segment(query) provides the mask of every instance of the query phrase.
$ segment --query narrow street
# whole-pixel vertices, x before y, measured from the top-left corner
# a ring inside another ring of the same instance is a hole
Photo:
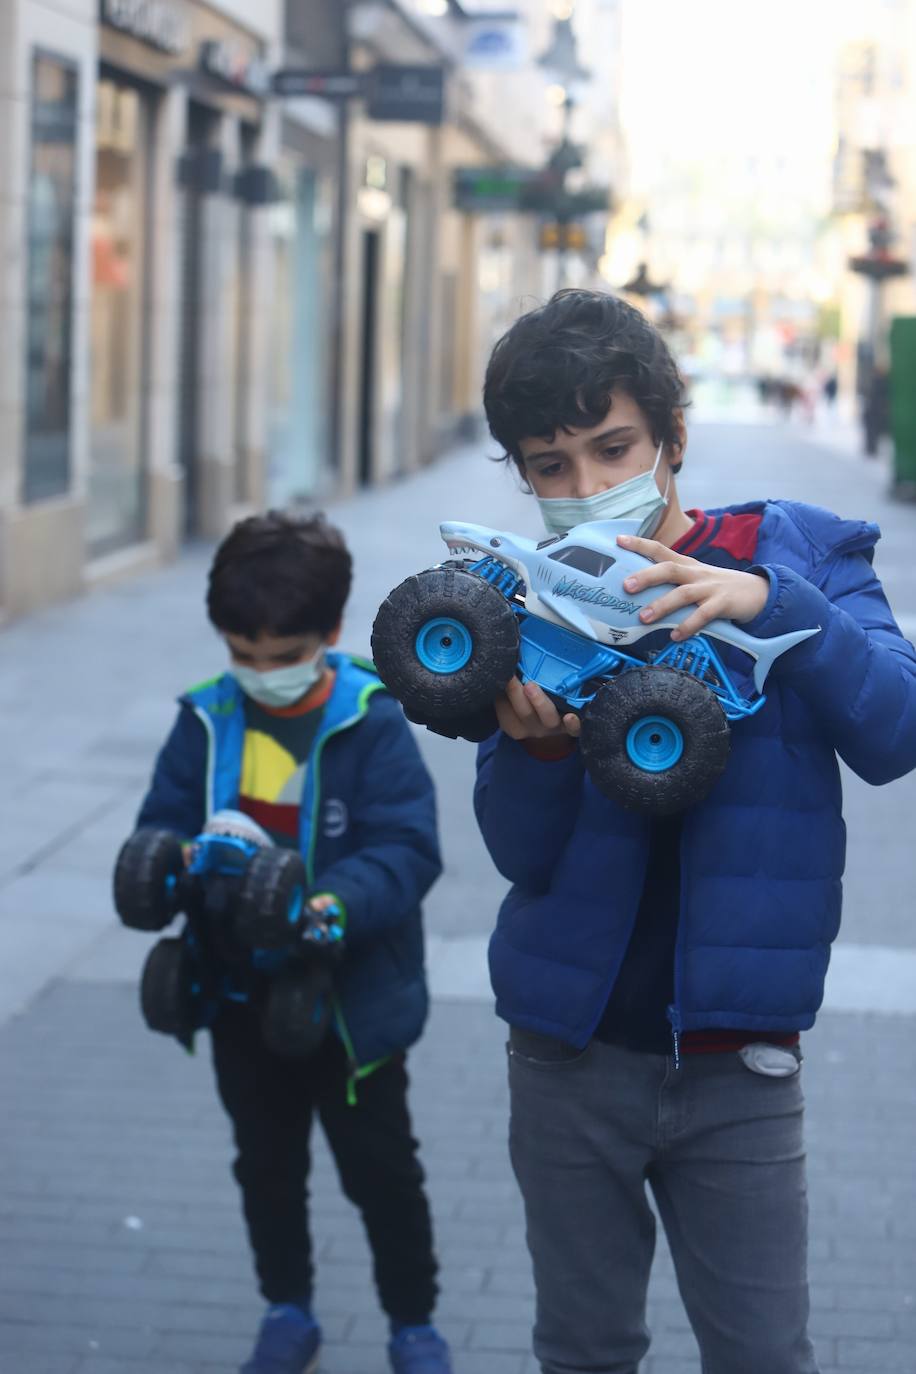
[[[6,1125],[0,1145],[0,1374],[217,1374],[241,1363],[260,1314],[229,1165],[230,1134],[215,1099],[204,1037],[194,1058],[142,1027],[135,988],[147,941],[115,924],[109,877],[182,688],[220,669],[224,657],[202,607],[209,549],[200,545],[167,569],[35,615],[3,632],[0,722],[8,804],[0,837],[0,1099]],[[877,790],[846,773],[849,844],[844,922],[817,1028],[804,1037],[812,1228],[812,1330],[824,1374],[912,1373],[916,1343],[916,1211],[912,1167],[916,1104],[908,1053],[916,1026],[916,928],[913,923],[915,776]],[[536,1374],[529,1351],[532,1294],[521,1212],[505,1149],[504,1029],[493,1015],[485,969],[486,941],[504,886],[484,851],[470,811],[474,749],[417,732],[438,786],[446,872],[426,904],[434,1014],[412,1061],[414,1110],[428,1171],[442,1262],[441,1326],[455,1347],[457,1374]],[[769,495],[809,501],[881,524],[876,566],[905,635],[916,635],[916,509],[888,501],[884,468],[793,424],[695,423],[680,486],[687,506],[709,507]],[[374,610],[391,585],[441,556],[437,522],[453,517],[534,534],[536,508],[488,447],[473,445],[410,478],[330,508],[354,550],[358,576],[341,643],[365,654]],[[367,1247],[321,1146],[312,1188],[320,1268],[316,1308],[327,1334],[324,1374],[383,1374],[385,1330],[372,1290]],[[652,1349],[644,1374],[700,1374],[695,1350],[666,1251],[659,1254],[651,1295]]]

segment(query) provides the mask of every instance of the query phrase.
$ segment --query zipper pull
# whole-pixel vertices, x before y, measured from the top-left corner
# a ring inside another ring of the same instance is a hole
[[[669,1005],[667,1009],[667,1016],[672,1029],[673,1049],[673,1059],[675,1071],[680,1068],[680,1016],[676,1005]]]

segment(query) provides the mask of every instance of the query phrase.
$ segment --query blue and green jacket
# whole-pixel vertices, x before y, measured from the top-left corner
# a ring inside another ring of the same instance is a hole
[[[420,902],[441,872],[434,789],[400,705],[385,691],[371,666],[341,653],[327,654],[336,677],[308,763],[300,814],[300,849],[306,861],[310,890],[335,892],[346,908],[346,955],[337,976],[338,1027],[353,1065],[367,1066],[412,1044],[421,1034],[428,1008]],[[167,828],[186,838],[198,834],[214,811],[238,806],[245,726],[244,696],[235,679],[227,673],[188,692],[180,700],[179,716],[158,758],[149,791],[140,810],[138,825]]]

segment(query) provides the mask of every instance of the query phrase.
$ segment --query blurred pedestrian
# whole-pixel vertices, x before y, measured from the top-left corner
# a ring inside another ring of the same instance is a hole
[[[334,1025],[314,1053],[303,1059],[277,1054],[264,1043],[260,1024],[269,979],[251,967],[244,1001],[223,1003],[211,1028],[216,1086],[234,1129],[237,1154],[234,1166],[262,1293],[269,1305],[244,1374],[307,1374],[317,1368],[322,1334],[312,1309],[314,1269],[307,1206],[312,1117],[320,1117],[348,1199],[360,1210],[370,1244],[379,1297],[390,1322],[389,1358],[394,1374],[450,1374],[449,1350],[431,1322],[437,1291],[431,1220],[407,1103],[406,1049],[420,1036],[427,1010],[420,901],[440,872],[433,786],[400,708],[383,689],[370,664],[334,650],[350,586],[352,561],[341,534],[319,516],[295,517],[273,512],[239,523],[217,550],[209,577],[208,612],[230,655],[230,670],[182,696],[178,719],[160,755],[137,825],[169,829],[186,838],[196,836],[212,812],[235,807],[259,823],[275,843],[300,850],[308,863],[312,920],[320,921],[333,906],[343,922],[345,955],[336,975]]]
[[[735,727],[726,770],[709,795],[692,809],[664,816],[628,811],[590,783],[578,745],[579,717],[565,713],[534,683],[513,679],[495,705],[491,737],[480,746],[475,805],[490,856],[511,885],[490,944],[490,967],[499,1013],[509,1024],[510,1151],[523,1198],[537,1293],[534,1351],[544,1374],[634,1374],[650,1346],[645,1301],[656,1238],[647,1184],[661,1217],[705,1374],[814,1374],[818,1367],[808,1332],[807,1215],[799,1032],[814,1024],[840,911],[845,838],[837,755],[868,782],[884,783],[916,767],[916,651],[901,637],[871,563],[878,527],[790,501],[762,500],[708,512],[682,509],[676,489],[687,447],[681,378],[665,342],[639,312],[610,295],[566,291],[518,320],[494,348],[483,394],[491,432],[531,489],[551,536],[593,520],[629,519],[638,533],[618,541],[649,561],[623,584],[629,592],[659,589],[640,621],[661,626],[676,607],[693,611],[670,635],[681,642],[722,616],[763,638],[815,627],[819,633],[780,656],[771,671],[764,708]]]
[[[886,369],[876,367],[872,373],[863,402],[862,413],[864,448],[865,456],[874,457],[879,451],[881,438],[889,432],[890,416],[890,383],[889,374]]]

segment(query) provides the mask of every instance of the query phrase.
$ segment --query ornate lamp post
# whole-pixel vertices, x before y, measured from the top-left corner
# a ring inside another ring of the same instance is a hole
[[[563,116],[560,140],[540,174],[524,193],[524,207],[542,214],[545,220],[542,230],[542,247],[555,249],[558,253],[557,286],[562,287],[568,279],[568,254],[586,246],[585,229],[574,221],[581,216],[608,208],[610,198],[608,188],[586,187],[574,192],[567,184],[570,173],[584,167],[583,149],[572,140],[572,120],[575,104],[572,86],[590,79],[590,72],[580,64],[572,21],[574,0],[556,0],[551,40],[538,62],[556,81],[555,89]]]
[[[907,274],[909,269],[906,261],[891,254],[890,249],[893,238],[887,215],[882,212],[872,220],[868,230],[869,251],[849,260],[849,270],[866,278],[870,285],[866,334],[860,347],[858,389],[861,397],[865,452],[869,457],[877,454],[881,435],[888,430],[890,402],[889,389],[889,370],[881,356],[881,343],[883,326],[882,286],[887,280]]]

